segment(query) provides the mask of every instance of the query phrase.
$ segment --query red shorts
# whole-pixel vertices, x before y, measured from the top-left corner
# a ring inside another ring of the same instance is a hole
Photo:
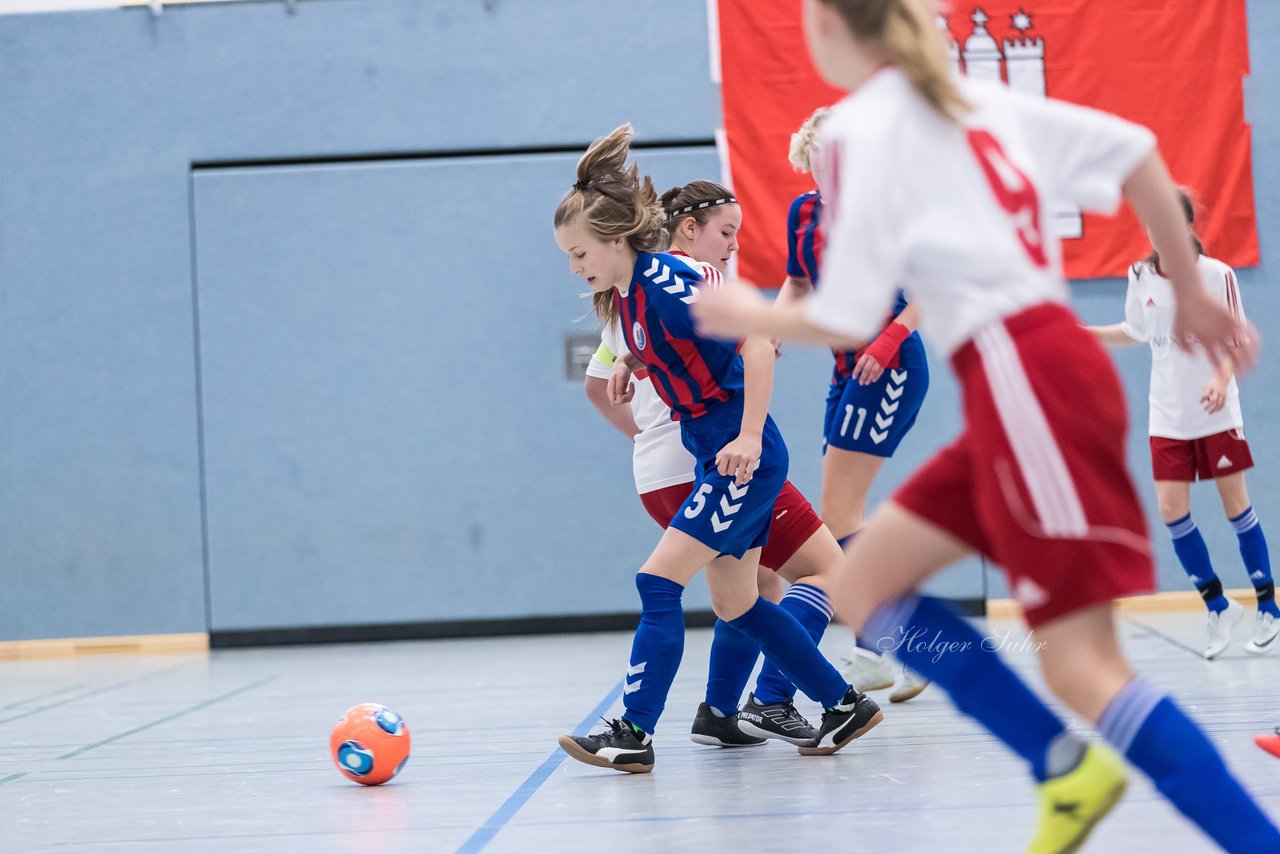
[[[761,554],[761,565],[776,571],[791,559],[799,549],[823,524],[809,502],[788,480],[784,485],[775,503],[768,541]],[[690,495],[692,482],[667,487],[641,494],[641,500],[650,516],[665,528]]]
[[[1171,481],[1192,482],[1198,480],[1208,480],[1246,470],[1253,466],[1253,459],[1242,429],[1238,428],[1195,439],[1183,440],[1151,436],[1150,443],[1154,479],[1158,481]]]
[[[1120,384],[1109,357],[1066,307],[1050,304],[1031,308],[982,330],[952,358],[963,391],[965,430],[959,438],[924,465],[894,496],[895,503],[950,533],[1002,567],[1031,627],[1092,605],[1154,589],[1154,569],[1144,514],[1125,466],[1126,413]]]

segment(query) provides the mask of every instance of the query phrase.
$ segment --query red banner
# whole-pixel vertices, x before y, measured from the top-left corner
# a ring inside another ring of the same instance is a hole
[[[1244,119],[1242,79],[1249,71],[1245,0],[953,0],[941,21],[953,45],[953,61],[960,73],[999,80],[1020,90],[1096,107],[1152,128],[1175,180],[1192,188],[1201,207],[1197,225],[1207,252],[1233,266],[1255,266],[1259,259],[1253,192],[1250,129]],[[761,286],[774,287],[785,277],[785,225],[788,203],[797,194],[813,188],[810,176],[794,173],[787,160],[790,135],[813,110],[842,96],[819,80],[808,59],[797,0],[718,0],[724,120],[733,186],[745,210],[738,275]],[[1072,279],[1124,275],[1127,265],[1150,252],[1144,232],[1128,209],[1116,218],[1099,217],[1064,208],[1054,211],[1054,227],[1063,242],[1065,274]]]

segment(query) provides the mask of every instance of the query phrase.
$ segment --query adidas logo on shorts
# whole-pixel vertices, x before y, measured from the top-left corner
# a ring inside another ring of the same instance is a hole
[[[1232,461],[1224,454],[1217,462],[1217,468],[1220,469],[1227,468],[1232,465]]]

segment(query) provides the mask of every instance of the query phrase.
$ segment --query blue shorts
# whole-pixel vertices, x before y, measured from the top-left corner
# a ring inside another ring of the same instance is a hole
[[[886,370],[875,383],[861,385],[853,378],[844,378],[831,382],[826,408],[823,451],[829,446],[886,458],[891,457],[902,440],[914,424],[929,386],[928,364],[918,335],[913,333],[900,347],[901,367]]]
[[[743,405],[741,398],[716,405],[700,418],[680,421],[683,444],[696,459],[695,478],[691,493],[669,524],[723,555],[741,558],[748,550],[766,545],[773,516],[773,507],[786,480],[789,461],[788,452],[781,436],[771,417],[767,417],[762,436],[762,453],[760,465],[749,482],[739,488],[732,477],[721,475],[716,469],[715,457],[724,446],[737,437],[740,431]]]

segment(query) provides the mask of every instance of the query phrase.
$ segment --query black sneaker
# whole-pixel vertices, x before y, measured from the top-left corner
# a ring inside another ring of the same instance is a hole
[[[792,701],[774,704],[760,704],[752,693],[738,715],[738,725],[740,730],[748,735],[783,740],[798,746],[806,745],[818,737],[818,732],[795,708]]]
[[[826,755],[835,753],[852,740],[861,736],[883,721],[883,713],[875,702],[864,694],[851,687],[837,706],[824,710],[821,727],[813,740],[799,748],[800,755]]]
[[[576,736],[563,736],[558,739],[559,746],[573,758],[584,763],[630,773],[650,773],[654,766],[654,754],[651,736],[640,731],[627,721],[615,719],[606,721],[610,728],[599,733],[582,737]]]
[[[723,716],[717,715],[706,702],[702,702],[699,707],[691,729],[691,740],[698,744],[722,747],[742,747],[759,746],[766,743],[766,739],[745,734],[738,728],[738,714]]]

